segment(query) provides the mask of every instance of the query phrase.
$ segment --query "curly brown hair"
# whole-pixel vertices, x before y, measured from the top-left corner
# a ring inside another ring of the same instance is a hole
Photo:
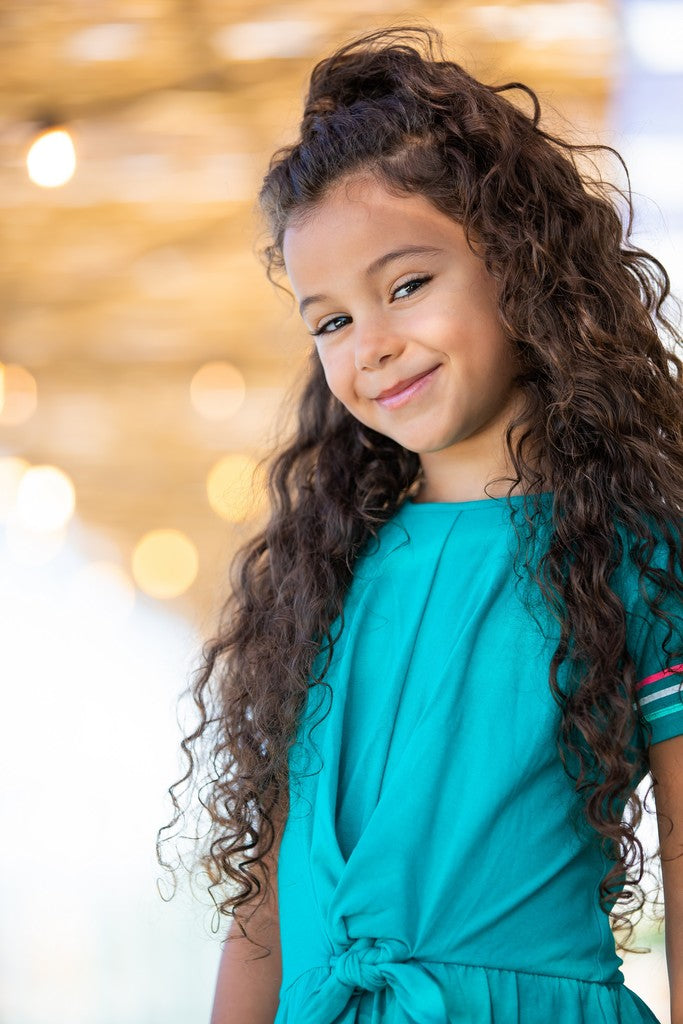
[[[429,26],[388,27],[356,37],[316,64],[311,74],[298,141],[274,152],[258,196],[270,239],[261,252],[271,284],[285,268],[282,249],[285,227],[317,205],[344,176],[365,171],[397,195],[421,194],[475,238],[487,271],[500,281],[499,319],[520,360],[519,384],[527,405],[506,431],[506,447],[516,476],[510,487],[533,491],[544,485],[554,491],[553,530],[539,565],[525,566],[562,630],[549,667],[549,686],[562,711],[556,746],[589,825],[598,832],[612,867],[600,885],[600,904],[626,946],[647,897],[641,883],[646,857],[635,831],[645,806],[632,782],[647,775],[651,731],[635,702],[635,664],[627,647],[624,607],[609,581],[622,553],[619,526],[635,538],[628,550],[640,577],[659,586],[654,615],[669,594],[680,600],[683,541],[683,364],[673,350],[683,337],[662,309],[671,287],[666,270],[654,256],[628,242],[633,220],[629,174],[619,153],[607,145],[575,145],[542,129],[537,94],[521,82],[487,86],[444,56],[441,32]],[[197,862],[206,872],[217,913],[232,915],[270,885],[267,857],[281,837],[288,805],[288,754],[310,686],[324,683],[335,640],[329,628],[340,615],[359,551],[421,483],[420,456],[357,421],[329,390],[315,348],[297,400],[296,426],[286,443],[268,456],[269,520],[234,556],[230,592],[190,690],[201,720],[180,745],[189,763],[184,776],[169,789],[175,814],[156,839],[161,865],[161,833],[174,827],[183,813],[174,791],[205,771],[202,803],[211,823]],[[627,173],[626,192],[577,166],[576,154],[591,149],[615,154]],[[562,692],[557,670],[565,659],[576,668],[577,685]],[[663,537],[670,555],[665,570],[651,566],[654,545]],[[521,89],[534,104],[531,116],[502,94]],[[312,677],[312,663],[324,642],[329,653],[322,673]],[[542,480],[527,452],[543,451],[547,469]],[[633,744],[638,725],[645,730],[646,743]],[[624,230],[619,200],[630,214]],[[657,325],[675,344],[668,350]],[[671,656],[683,662],[680,646]]]

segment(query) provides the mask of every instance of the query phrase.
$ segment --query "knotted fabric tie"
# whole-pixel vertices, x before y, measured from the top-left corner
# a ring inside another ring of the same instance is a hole
[[[358,948],[358,942],[351,947],[338,955],[331,957],[330,964],[339,981],[346,985],[355,988],[376,991],[387,985],[387,978],[379,963],[388,959],[382,946],[373,944]]]
[[[298,1007],[297,1024],[331,1024],[344,1009],[354,991],[377,991],[387,986],[391,988],[402,1013],[396,1020],[402,1024],[449,1024],[444,998],[439,984],[425,969],[419,960],[409,957],[404,943],[394,939],[374,940],[364,937],[355,940],[351,946],[330,958],[331,973],[309,996],[304,1004]]]

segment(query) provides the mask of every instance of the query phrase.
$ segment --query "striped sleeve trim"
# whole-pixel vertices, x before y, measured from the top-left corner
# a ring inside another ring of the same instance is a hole
[[[683,674],[683,662],[644,678],[636,684],[636,689],[639,693],[638,702],[645,718],[652,721],[676,712],[683,712],[683,702],[680,681],[674,685],[670,685],[672,681],[671,677],[676,674]]]

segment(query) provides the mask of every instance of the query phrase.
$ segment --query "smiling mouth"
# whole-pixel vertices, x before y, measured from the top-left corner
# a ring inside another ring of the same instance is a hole
[[[414,383],[423,378],[433,371],[437,367],[432,367],[431,369],[406,380],[376,396],[376,400],[381,400],[393,397],[404,391]]]
[[[411,400],[413,396],[417,394],[428,387],[436,372],[441,364],[437,364],[435,367],[404,385],[398,390],[392,389],[393,393],[378,396],[375,400],[384,407],[389,408],[395,408],[404,404]]]

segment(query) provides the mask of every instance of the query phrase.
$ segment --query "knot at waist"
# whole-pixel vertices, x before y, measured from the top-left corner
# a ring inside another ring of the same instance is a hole
[[[384,968],[390,964],[403,962],[407,959],[402,945],[394,940],[379,940],[375,942],[367,938],[359,938],[352,945],[341,953],[330,958],[330,963],[337,980],[350,987],[360,990],[376,991],[388,985],[388,973]]]
[[[285,1017],[284,1024],[332,1024],[344,1010],[353,995],[365,991],[377,991],[386,987],[389,991],[388,999],[395,1004],[398,1012],[397,1021],[418,1021],[422,1024],[448,1024],[448,1016],[443,993],[438,982],[429,972],[421,961],[413,955],[405,942],[391,938],[374,939],[366,936],[354,939],[350,946],[329,958],[329,964],[323,965],[324,974],[312,990],[305,990],[305,996],[299,1002],[292,993],[291,1016]],[[311,976],[307,971],[299,977],[305,979]]]

